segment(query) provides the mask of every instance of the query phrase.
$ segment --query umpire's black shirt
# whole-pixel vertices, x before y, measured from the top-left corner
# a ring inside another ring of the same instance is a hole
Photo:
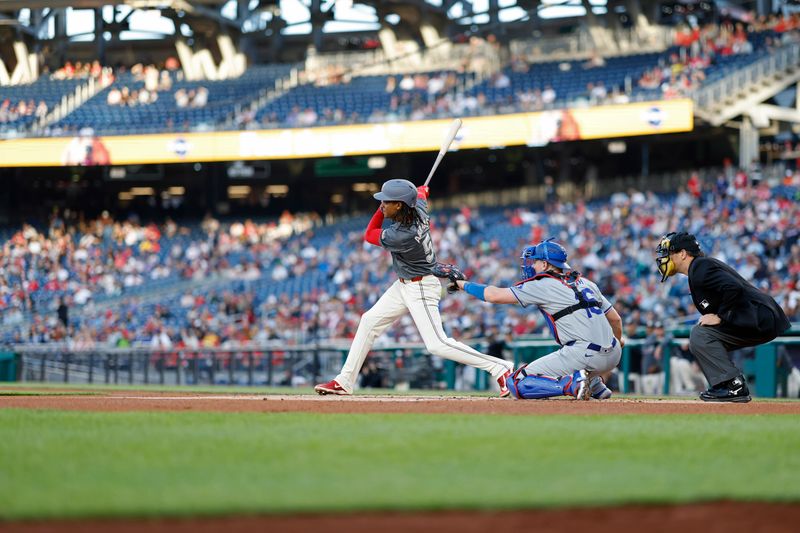
[[[691,263],[688,270],[688,281],[694,305],[701,314],[717,314],[721,319],[720,330],[738,338],[758,340],[765,342],[773,339],[788,329],[791,325],[783,310],[772,297],[756,288],[739,275],[733,268],[716,259],[708,257],[696,257]]]

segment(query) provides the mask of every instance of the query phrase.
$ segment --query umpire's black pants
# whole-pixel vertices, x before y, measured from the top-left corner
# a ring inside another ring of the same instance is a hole
[[[707,380],[712,387],[739,376],[743,372],[732,363],[729,352],[741,348],[754,346],[768,342],[771,338],[747,338],[738,336],[722,331],[717,326],[707,326],[695,325],[691,331],[689,342],[690,351],[696,359]]]

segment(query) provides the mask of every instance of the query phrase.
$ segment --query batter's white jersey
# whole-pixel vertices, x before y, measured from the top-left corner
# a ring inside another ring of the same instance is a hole
[[[576,289],[588,302],[599,302],[599,307],[579,309],[556,320],[552,316],[564,309],[580,302],[574,290],[560,280],[552,277],[542,277],[525,281],[510,289],[523,308],[533,304],[538,307],[558,344],[564,345],[572,341],[583,341],[609,347],[614,339],[613,331],[605,315],[612,307],[594,282],[581,277],[576,283]]]

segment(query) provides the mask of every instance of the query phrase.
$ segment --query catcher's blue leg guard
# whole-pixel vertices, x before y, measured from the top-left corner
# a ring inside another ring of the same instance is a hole
[[[555,378],[539,375],[527,375],[523,369],[519,369],[508,381],[508,388],[515,397],[521,399],[539,399],[570,394],[568,391],[573,383],[573,376],[571,375],[560,378]]]

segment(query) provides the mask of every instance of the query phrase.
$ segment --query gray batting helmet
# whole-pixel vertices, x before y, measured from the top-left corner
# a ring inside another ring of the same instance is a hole
[[[381,201],[400,201],[406,204],[410,207],[414,207],[417,199],[417,188],[410,181],[403,179],[391,179],[384,183],[382,187],[381,192],[374,194],[374,198]]]

